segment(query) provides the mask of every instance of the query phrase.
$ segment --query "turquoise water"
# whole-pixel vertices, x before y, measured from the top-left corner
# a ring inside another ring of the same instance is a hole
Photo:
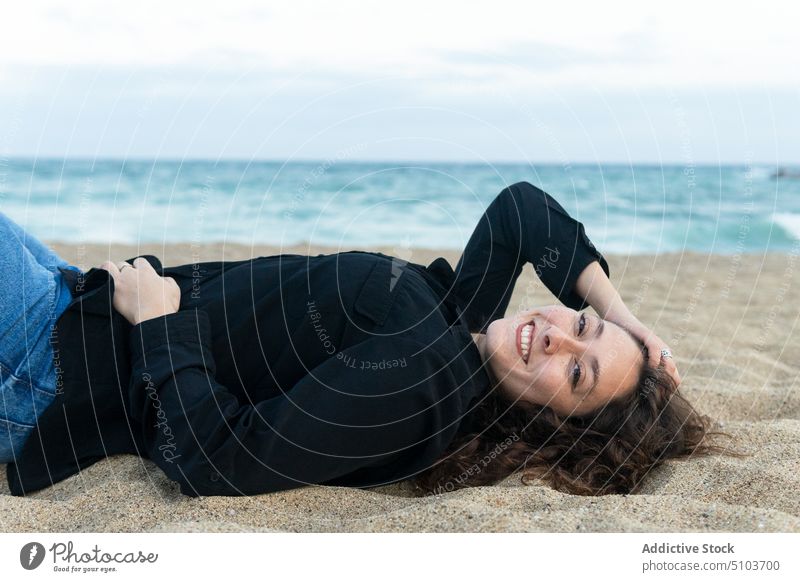
[[[283,245],[306,242],[349,248],[380,244],[407,247],[463,248],[485,205],[506,185],[525,179],[547,191],[584,224],[591,239],[603,252],[651,253],[693,250],[722,253],[788,251],[800,240],[800,179],[772,178],[774,168],[738,166],[549,165],[511,164],[482,165],[453,163],[365,162],[330,160],[295,162],[64,160],[0,159],[0,209],[42,239],[70,242],[228,242]]]

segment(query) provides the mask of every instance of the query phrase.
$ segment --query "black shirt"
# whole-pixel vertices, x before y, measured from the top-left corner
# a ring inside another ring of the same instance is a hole
[[[128,452],[152,459],[188,495],[249,495],[315,484],[367,487],[403,480],[429,467],[459,432],[469,428],[469,414],[492,386],[471,334],[505,313],[516,279],[528,261],[546,286],[568,306],[579,309],[586,305],[573,291],[576,279],[588,264],[597,259],[608,274],[608,265],[586,236],[582,227],[551,196],[523,181],[502,190],[482,216],[454,272],[443,257],[425,266],[380,254],[355,251],[315,256],[281,254],[238,261],[217,261],[163,268],[156,256],[144,255],[161,275],[175,278],[181,289],[180,311],[131,326],[112,306],[114,282],[106,270],[92,268],[83,277],[63,268],[75,298],[56,323],[54,345],[59,388],[55,401],[44,411],[16,462],[6,466],[11,493],[21,495],[53,484],[108,456]]]

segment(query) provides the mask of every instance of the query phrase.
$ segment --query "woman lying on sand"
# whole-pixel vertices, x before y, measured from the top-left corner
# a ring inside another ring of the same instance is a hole
[[[550,195],[523,181],[501,191],[481,218],[455,270],[441,257],[427,267],[378,253],[352,252],[313,256],[291,254],[163,268],[157,258],[149,255],[80,272],[4,216],[0,224],[5,278],[0,285],[2,396],[0,462],[6,462],[10,490],[18,496],[49,486],[108,456],[130,452],[151,459],[188,495],[248,495],[318,484],[365,487],[411,479],[420,494],[494,483],[517,471],[525,482],[538,476],[559,490],[581,494],[635,492],[650,470],[667,459],[721,450],[706,443],[710,419],[698,415],[677,389],[680,379],[667,346],[632,315],[608,279],[608,265],[577,223]],[[505,316],[515,283],[526,262],[562,303]],[[579,311],[589,304],[600,316]]]

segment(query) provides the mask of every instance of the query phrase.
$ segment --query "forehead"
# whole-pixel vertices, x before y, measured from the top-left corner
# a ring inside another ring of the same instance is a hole
[[[605,321],[603,335],[598,339],[593,339],[587,348],[586,355],[589,362],[592,358],[596,358],[599,365],[599,374],[598,383],[593,393],[599,393],[605,396],[612,396],[628,389],[637,381],[640,368],[643,360],[643,356],[639,345],[626,330],[611,322]]]

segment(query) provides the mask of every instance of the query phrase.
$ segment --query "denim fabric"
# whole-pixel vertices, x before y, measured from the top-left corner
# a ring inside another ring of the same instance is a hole
[[[71,293],[58,267],[65,267],[81,272],[78,267],[72,266],[0,211],[0,463],[12,462],[21,452],[22,447],[44,409],[53,401],[57,387],[51,331],[57,320],[71,302]]]

